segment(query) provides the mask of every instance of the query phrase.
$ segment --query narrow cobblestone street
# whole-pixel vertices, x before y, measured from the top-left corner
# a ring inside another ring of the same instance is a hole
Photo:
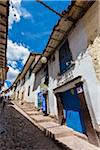
[[[16,110],[11,106],[13,105],[6,105],[5,109],[3,111],[2,108],[2,104],[0,104],[0,150],[59,150],[64,149],[66,148],[61,148],[60,144],[58,147],[57,143],[56,143],[47,137],[36,127],[23,116]]]

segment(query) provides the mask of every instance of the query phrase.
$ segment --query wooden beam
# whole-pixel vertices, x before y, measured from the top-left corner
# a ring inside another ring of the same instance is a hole
[[[5,66],[2,64],[0,64],[0,67],[3,68]]]
[[[0,33],[5,34],[7,33],[3,31],[0,31]]]
[[[3,61],[0,60],[0,64],[1,62],[3,65]]]
[[[0,63],[4,63],[4,61],[0,60]]]
[[[6,35],[1,33],[0,31],[0,39],[7,40],[6,39]],[[0,41],[1,41],[2,40],[0,40]]]
[[[5,39],[1,34],[0,36],[0,40],[2,40],[6,41],[6,37]]]
[[[4,37],[6,37],[6,33],[2,32],[0,32],[0,35]]]
[[[51,40],[54,40],[60,42],[62,40],[54,39],[56,38],[51,38]]]
[[[74,23],[75,22],[77,21],[70,16],[65,19],[68,20]]]
[[[0,60],[4,60],[5,58],[5,57],[1,55],[0,58]]]
[[[2,18],[0,21],[0,25],[2,25],[6,27],[6,20],[5,22]]]
[[[1,48],[0,47],[0,51],[5,51],[5,49]]]
[[[0,1],[0,6],[8,7],[7,6],[7,1]]]
[[[0,67],[1,65],[4,66],[4,63],[2,62],[0,62]]]
[[[6,27],[0,24],[0,32],[6,32]]]
[[[83,7],[76,4],[74,4],[76,8],[83,9],[85,9]]]
[[[2,60],[6,61],[6,54],[2,55],[0,55],[0,60]]]
[[[55,49],[55,47],[50,46],[46,46],[50,48]]]
[[[0,41],[0,44],[6,45],[6,42],[4,43]]]
[[[0,7],[0,13],[3,15],[1,16],[7,17],[7,5],[6,7],[1,4]]]
[[[0,53],[0,57],[5,57],[5,53],[3,55],[1,54]]]
[[[45,51],[44,54],[47,53],[52,53],[49,51]]]
[[[54,30],[63,34],[67,34],[65,33],[67,32],[61,29],[56,29]]]
[[[1,17],[0,22],[0,26],[6,27],[7,25],[7,18],[6,18],[0,14]]]
[[[0,59],[0,63],[3,63],[4,65],[5,61],[1,61]]]
[[[0,64],[4,65],[5,63],[6,62],[1,62],[0,60]]]
[[[1,44],[0,42],[0,48],[6,49],[5,48],[5,44]]]
[[[1,57],[3,58],[4,57],[5,58],[5,53],[2,53],[2,54],[0,53],[0,59]],[[4,54],[4,55],[1,55]]]
[[[5,54],[5,51],[0,51],[0,55],[3,54]]]

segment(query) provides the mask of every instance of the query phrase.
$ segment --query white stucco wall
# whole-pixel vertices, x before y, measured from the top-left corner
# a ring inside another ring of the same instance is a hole
[[[30,77],[31,78],[27,78],[27,79],[24,85],[23,84],[24,90],[24,101],[29,102],[34,102],[35,100],[34,101],[33,90],[34,82],[35,76],[33,72]],[[30,95],[28,97],[28,89],[30,85]]]
[[[27,102],[34,102],[33,89],[35,76],[33,72],[30,77],[31,78],[28,78],[29,74],[29,71],[28,71],[25,77],[26,80],[24,84],[22,84],[22,78],[20,82],[20,83],[17,87],[15,93],[16,93],[15,96],[16,101],[18,98],[17,99],[18,93],[19,90],[19,99],[22,100],[22,93],[24,92],[23,98],[25,98],[23,100]],[[30,94],[28,97],[28,88],[30,85]]]
[[[72,53],[73,59],[75,62],[75,66],[73,72],[74,77],[76,77],[80,75],[82,76],[84,81],[83,86],[86,100],[89,110],[94,127],[96,128],[98,127],[97,124],[100,124],[100,99],[99,101],[100,93],[100,83],[97,78],[96,75],[93,65],[92,59],[87,48],[90,40],[93,39],[94,32],[97,30],[98,30],[99,26],[95,24],[95,31],[94,31],[94,27],[92,31],[92,26],[93,28],[95,22],[92,24],[86,22],[87,16],[88,15],[89,15],[91,19],[89,20],[92,22],[91,18],[98,22],[97,17],[96,7],[98,7],[97,3],[95,3],[95,4],[88,12],[76,25],[76,27],[70,32],[68,37],[69,43],[70,48]],[[54,96],[53,92],[52,92],[55,87],[57,87],[57,75],[59,72],[59,59],[58,50],[56,50],[55,55],[55,61],[49,61],[48,65],[49,67],[49,100],[50,104],[51,114],[56,115],[57,115],[56,103],[56,99]],[[89,28],[91,28],[91,33],[85,29]],[[95,37],[96,39],[97,34],[96,32],[94,39]],[[94,8],[94,12],[93,10]]]
[[[59,58],[58,51],[57,51],[53,54],[55,58],[55,61],[52,61],[52,56],[50,59],[48,63],[49,78],[49,82],[48,89],[49,90],[48,95],[49,100],[50,114],[52,116],[56,116],[56,118],[58,113],[57,112],[57,103],[56,98],[53,92],[53,90],[56,86],[57,82],[57,74],[59,71]]]
[[[40,91],[40,86],[37,86],[39,87],[35,90],[34,90],[33,94],[34,100],[34,105],[37,109],[38,107],[38,94]]]
[[[100,83],[97,78],[96,75],[95,71],[93,66],[92,59],[87,48],[88,46],[89,37],[88,34],[85,29],[84,24],[81,20],[77,25],[73,31],[68,37],[70,48],[74,59],[76,63],[74,71],[74,76],[82,75],[82,76],[84,80],[84,90],[86,99],[92,120],[96,127],[97,122],[99,125],[100,123],[100,107],[98,107],[100,104],[99,98],[100,92]],[[91,30],[91,34],[93,35],[94,31],[95,30]],[[93,89],[97,88],[96,89],[96,90]],[[85,18],[84,19],[85,21]],[[92,27],[92,24],[91,25]],[[98,25],[97,26],[98,28]]]
[[[40,87],[41,81],[44,76],[44,70],[45,66],[39,70],[40,71],[36,73],[35,76],[34,89],[33,94],[34,100],[34,104],[37,109],[38,107],[38,94],[40,91]]]

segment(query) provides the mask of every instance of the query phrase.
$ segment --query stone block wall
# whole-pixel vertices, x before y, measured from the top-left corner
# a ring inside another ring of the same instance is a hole
[[[89,46],[88,50],[92,58],[93,63],[96,74],[97,77],[100,82],[100,36],[99,36],[97,37],[96,37],[93,43],[89,45]]]

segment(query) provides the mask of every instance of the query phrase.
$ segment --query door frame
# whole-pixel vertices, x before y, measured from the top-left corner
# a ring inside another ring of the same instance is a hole
[[[82,90],[79,94],[78,92],[78,96],[80,101],[80,108],[82,112],[83,117],[86,129],[87,135],[89,142],[97,146],[99,146],[99,142],[97,134],[93,126],[91,118],[88,107],[85,96],[83,86],[83,82],[80,82],[76,84],[75,83],[77,89],[79,86],[83,89]],[[62,121],[63,123],[64,124],[66,123],[61,120],[63,120],[64,116],[64,113],[62,113],[63,111],[63,105],[60,98],[59,93],[62,93],[60,92],[58,93],[55,93],[56,99],[57,97],[57,101],[58,117],[58,121],[62,126]],[[65,92],[64,90],[63,92]],[[83,110],[85,109],[85,111]],[[84,111],[84,114],[83,112]]]

